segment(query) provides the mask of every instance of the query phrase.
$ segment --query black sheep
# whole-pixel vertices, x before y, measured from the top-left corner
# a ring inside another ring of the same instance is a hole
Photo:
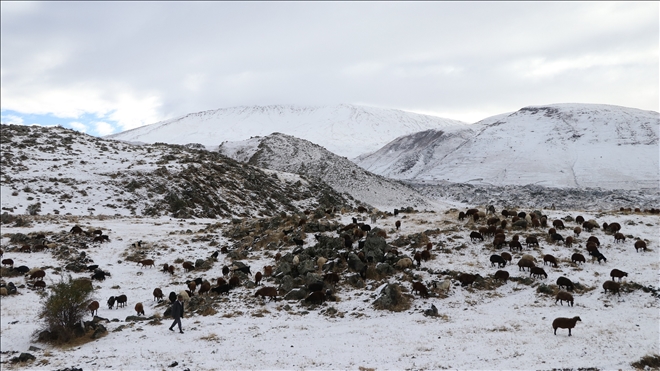
[[[499,268],[505,267],[506,263],[506,259],[505,261],[500,255],[492,255],[490,258],[491,266],[493,266],[497,263]]]

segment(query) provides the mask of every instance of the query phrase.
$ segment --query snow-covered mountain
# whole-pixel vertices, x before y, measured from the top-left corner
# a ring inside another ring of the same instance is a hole
[[[352,158],[364,153],[372,152],[399,136],[430,129],[439,129],[445,127],[465,124],[459,121],[397,110],[343,104],[334,106],[299,106],[293,105],[243,106],[193,113],[109,136],[108,138],[134,142],[154,143],[159,142],[178,144],[198,143],[213,148],[226,141],[238,141],[245,140],[253,136],[265,136],[275,132],[287,134],[316,143],[341,156]]]
[[[450,128],[431,130],[400,137],[375,152],[355,159],[356,163],[367,170],[391,178],[417,181],[447,181],[459,183],[498,185],[524,185],[531,184],[553,187],[624,189],[658,188],[660,180],[659,153],[659,136],[660,120],[658,112],[608,105],[580,104],[555,104],[553,105],[525,107],[516,112],[495,116],[464,128]]]
[[[322,147],[309,141],[280,133],[274,133],[265,137],[256,137],[243,141],[222,143],[218,150],[224,155],[257,167],[291,173],[299,174],[312,179],[320,179],[332,187],[339,193],[347,193],[357,200],[381,209],[389,209],[399,207],[407,207],[424,208],[430,206],[429,201],[408,186],[396,181],[366,171],[344,157],[336,155]]]

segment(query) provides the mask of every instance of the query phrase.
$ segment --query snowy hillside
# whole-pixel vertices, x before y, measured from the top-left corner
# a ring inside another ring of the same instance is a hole
[[[159,142],[178,144],[198,143],[210,147],[215,147],[226,141],[242,141],[254,136],[265,136],[274,132],[278,132],[305,139],[322,146],[338,155],[352,158],[361,154],[374,151],[395,138],[403,135],[421,131],[463,124],[459,121],[396,110],[343,104],[335,106],[306,106],[284,105],[262,106],[241,106],[189,114],[184,116],[112,135],[107,138],[136,142],[154,143]]]
[[[130,215],[156,217],[163,215],[179,217],[219,217],[271,215],[283,211],[294,212],[317,206],[340,207],[345,203],[352,204],[325,184],[306,180],[297,175],[258,169],[213,152],[180,146],[163,144],[151,145],[133,145],[118,141],[101,139],[58,127],[3,125],[1,159],[2,169],[1,198],[2,210],[11,214],[56,215]],[[337,202],[331,205],[320,205],[320,199]]]
[[[400,137],[374,153],[356,158],[356,163],[369,171],[396,179],[409,179],[413,181],[440,180],[461,183],[493,185],[523,185],[532,184],[550,187],[600,187],[606,189],[657,189],[660,183],[659,144],[660,117],[657,112],[607,105],[573,104],[556,104],[547,106],[527,107],[516,112],[487,119],[463,129],[431,131]]]
[[[222,143],[218,150],[224,155],[250,164],[257,167],[299,174],[311,179],[320,179],[335,189],[338,193],[347,193],[355,199],[383,210],[409,206],[423,209],[431,206],[427,200],[411,188],[397,181],[373,174],[359,167],[347,159],[334,154],[320,146],[305,140],[279,133],[275,133],[265,137],[257,137],[244,141]]]

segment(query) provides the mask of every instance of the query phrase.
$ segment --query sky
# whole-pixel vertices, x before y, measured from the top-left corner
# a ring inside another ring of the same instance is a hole
[[[558,103],[587,103],[608,104],[659,111],[660,61],[660,6],[658,2],[17,2],[1,1],[0,45],[1,123],[59,125],[100,137],[194,112],[237,106],[286,104],[307,105],[332,105],[344,103],[398,109],[464,121],[470,123],[498,114],[515,111],[525,106]]]

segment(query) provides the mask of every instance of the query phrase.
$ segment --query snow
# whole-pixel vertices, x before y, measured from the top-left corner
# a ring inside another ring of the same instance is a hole
[[[459,121],[408,112],[399,110],[343,104],[334,106],[309,106],[287,105],[259,106],[240,106],[189,114],[184,116],[112,135],[107,138],[148,143],[162,142],[176,144],[199,143],[213,149],[225,141],[243,141],[255,136],[265,136],[277,132],[291,135],[314,142],[341,156],[352,158],[366,152],[375,151],[384,144],[402,135],[424,130],[464,124]]]
[[[2,249],[19,264],[46,267],[48,285],[61,279],[52,268],[62,264],[47,252],[24,254],[13,251],[8,237],[14,233],[66,233],[74,223],[86,228],[100,228],[110,236],[110,243],[90,245],[86,252],[95,262],[113,273],[111,278],[96,284],[95,299],[102,303],[98,316],[118,321],[105,324],[109,332],[105,337],[73,348],[59,349],[33,341],[33,332],[42,327],[37,315],[42,299],[40,294],[27,288],[19,288],[20,295],[5,297],[0,301],[2,334],[1,340],[3,369],[13,368],[7,360],[34,345],[44,350],[31,351],[38,359],[27,368],[49,370],[75,366],[87,369],[164,369],[176,361],[179,369],[211,370],[222,369],[354,369],[360,367],[379,369],[541,369],[595,367],[601,369],[630,369],[630,363],[659,350],[658,298],[639,290],[616,297],[602,292],[601,286],[615,267],[630,273],[623,281],[659,287],[658,216],[614,212],[597,214],[575,211],[543,210],[552,219],[581,213],[586,219],[622,223],[624,233],[649,240],[650,251],[635,253],[631,238],[622,244],[613,244],[612,237],[596,229],[593,234],[599,238],[608,261],[602,264],[589,262],[579,268],[567,261],[574,250],[542,241],[540,248],[523,250],[539,258],[549,252],[560,259],[560,268],[545,267],[549,277],[530,286],[511,281],[491,291],[453,286],[448,297],[436,296],[424,300],[415,294],[412,309],[399,313],[375,310],[371,305],[385,281],[367,281],[366,289],[355,289],[341,282],[337,291],[339,301],[308,308],[295,301],[266,302],[251,296],[255,289],[237,288],[216,307],[217,314],[206,316],[188,314],[183,320],[184,334],[166,331],[172,320],[165,318],[159,325],[124,321],[137,301],[144,303],[147,317],[164,311],[167,306],[153,302],[151,292],[157,286],[165,292],[182,290],[186,279],[221,277],[220,267],[232,261],[222,255],[210,271],[185,274],[179,269],[173,278],[154,268],[142,268],[124,259],[123,254],[137,240],[157,246],[156,265],[179,258],[190,260],[207,257],[216,248],[192,240],[205,234],[204,227],[223,221],[212,219],[183,220],[110,217],[53,218],[36,218],[31,227],[3,226]],[[487,275],[495,273],[488,260],[491,253],[483,244],[469,241],[470,224],[456,221],[456,211],[440,210],[434,213],[404,214],[402,231],[389,233],[388,242],[400,236],[437,228],[448,231],[431,237],[434,259],[405,274],[399,271],[387,280],[411,287],[404,277],[412,275],[428,283],[446,278],[440,271],[451,270]],[[539,282],[551,284],[561,275],[596,289],[576,296],[575,307],[556,305],[553,298],[535,293]],[[562,328],[553,336],[551,325],[553,318],[577,316],[582,317],[569,338]],[[247,262],[255,272],[274,261],[263,251],[253,251]],[[126,293],[129,299],[126,308],[109,310],[104,304],[108,296]],[[393,232],[394,217],[377,220],[376,226]],[[434,304],[439,310],[439,317],[427,317],[420,313]],[[528,277],[514,265],[504,268],[514,277]],[[349,213],[337,216],[343,224],[358,215]],[[230,243],[225,237],[216,236],[221,246]],[[578,239],[582,246],[589,234],[582,234]],[[309,233],[305,246],[316,243]],[[23,285],[22,277],[7,279]],[[329,308],[335,308],[337,315],[330,315]],[[282,247],[282,253],[294,247]],[[272,278],[264,284],[273,286]]]

